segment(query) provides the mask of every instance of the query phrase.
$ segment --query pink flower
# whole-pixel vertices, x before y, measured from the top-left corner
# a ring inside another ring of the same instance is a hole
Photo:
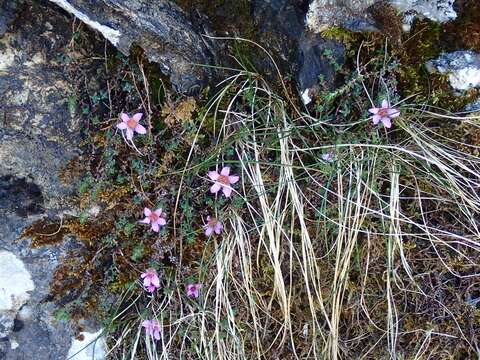
[[[384,99],[380,108],[372,108],[367,111],[373,114],[372,119],[375,126],[381,121],[386,128],[391,128],[392,125],[391,120],[396,117],[400,116],[400,110],[393,108],[391,108],[387,100]]]
[[[220,234],[221,233],[223,229],[223,225],[218,219],[208,216],[207,217],[207,224],[204,225],[205,235],[209,237],[210,236],[215,232],[216,234]]]
[[[117,124],[117,128],[121,130],[126,130],[126,136],[128,140],[132,140],[134,133],[136,132],[140,134],[146,134],[146,130],[144,126],[140,125],[139,122],[144,114],[138,112],[131,117],[125,113],[121,113],[120,117],[122,121]]]
[[[193,298],[198,298],[199,296],[199,292],[202,287],[202,284],[188,284],[186,287],[187,296]]]
[[[160,288],[160,280],[158,274],[156,270],[152,268],[150,268],[140,275],[143,280],[143,284],[147,291],[153,293],[156,289]]]
[[[211,193],[218,193],[222,189],[223,193],[226,197],[230,197],[232,191],[231,184],[234,184],[239,181],[239,176],[235,175],[230,175],[230,167],[223,167],[220,173],[216,171],[208,171],[208,177],[215,182],[211,187],[210,190]]]
[[[145,218],[139,222],[142,222],[140,223],[151,224],[151,229],[155,232],[159,232],[160,225],[161,226],[167,225],[166,224],[165,214],[164,211],[163,213],[161,208],[157,209],[154,211],[146,207],[144,208],[144,212]]]
[[[160,340],[160,335],[161,327],[157,320],[144,320],[141,325],[145,328],[147,337],[148,336],[152,336],[155,340]]]
[[[335,157],[335,155],[334,151],[329,151],[329,152],[322,154],[321,157],[323,160],[330,163],[334,161]]]

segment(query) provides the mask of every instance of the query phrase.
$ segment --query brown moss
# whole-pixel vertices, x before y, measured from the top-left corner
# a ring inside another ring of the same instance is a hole
[[[456,3],[457,7],[462,10],[454,21],[450,22],[445,25],[445,42],[449,43],[455,46],[456,49],[465,48],[472,49],[480,52],[480,2],[477,0],[457,0]]]
[[[52,222],[47,219],[42,219],[37,221],[23,231],[20,238],[32,238],[31,246],[35,248],[44,246],[57,244],[61,242],[65,235],[73,235],[78,239],[88,244],[92,244],[92,243],[108,233],[110,228],[113,224],[109,221],[99,221],[82,224],[78,218],[66,218],[68,219],[54,221]]]
[[[393,49],[401,50],[397,48],[402,44],[402,22],[400,17],[397,13],[397,11],[392,5],[385,1],[380,1],[371,6],[369,10],[372,16],[376,23],[377,27],[379,27],[382,32],[390,41],[394,45]]]

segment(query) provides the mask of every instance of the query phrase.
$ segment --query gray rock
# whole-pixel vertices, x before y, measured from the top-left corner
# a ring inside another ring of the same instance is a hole
[[[443,23],[455,19],[457,14],[453,7],[455,0],[390,0],[390,3],[394,6],[401,12],[405,13],[405,30],[408,30],[415,16],[418,16],[427,18],[433,21]]]
[[[171,82],[178,92],[190,94],[197,92],[212,76],[212,71],[203,65],[212,65],[212,47],[202,35],[204,30],[195,28],[184,13],[178,6],[167,0],[101,0],[97,1],[85,0],[50,0],[78,18],[89,26],[98,31],[124,54],[129,54],[132,44],[138,44],[145,52],[149,60],[159,64],[163,73],[170,77]]]
[[[62,182],[59,175],[72,158],[81,156],[82,120],[67,104],[74,93],[63,65],[56,61],[58,54],[64,52],[65,46],[71,41],[71,20],[52,6],[45,6],[35,2],[26,4],[18,9],[18,17],[0,39],[0,290],[0,356],[1,360],[31,359],[40,360],[65,359],[74,333],[68,324],[54,319],[55,304],[49,301],[50,285],[54,271],[61,259],[71,249],[80,245],[73,239],[57,245],[40,248],[31,248],[29,239],[19,240],[21,233],[35,221],[44,218],[60,218],[68,214],[75,214],[74,197],[77,184]]]
[[[319,89],[319,77],[323,77],[323,83],[328,87],[332,87],[336,76],[336,65],[343,65],[344,48],[341,42],[323,39],[320,35],[309,32],[305,26],[306,6],[305,1],[297,0],[274,0],[268,1],[254,0],[252,9],[257,25],[258,39],[269,51],[273,52],[275,58],[283,73],[294,73],[299,91],[305,104],[310,103]]]
[[[321,32],[330,27],[342,27],[354,31],[377,31],[374,20],[369,15],[368,8],[377,2],[377,0],[312,0],[306,18],[306,24],[308,29],[312,32],[317,33]],[[385,2],[395,7],[399,13],[404,13],[404,30],[408,31],[415,17],[424,17],[437,22],[446,22],[455,19],[457,15],[453,7],[455,0],[386,0]]]
[[[314,0],[310,3],[306,18],[306,25],[309,30],[314,33],[319,33],[331,27],[342,27],[354,31],[375,31],[374,21],[370,17],[367,10],[370,6],[374,4],[376,0]]]
[[[105,340],[102,336],[102,329],[94,333],[85,332],[81,332],[77,338],[72,339],[72,344],[67,355],[69,360],[104,360],[106,357],[106,347]]]
[[[333,86],[336,76],[336,68],[344,64],[344,54],[345,50],[343,44],[337,41],[323,39],[319,34],[307,34],[302,37],[299,46],[299,57],[298,59],[299,69],[297,77],[301,96],[304,104],[308,105],[319,91],[319,80],[322,76],[322,83]]]
[[[463,91],[474,88],[480,87],[480,54],[472,51],[456,51],[451,53],[445,53],[436,59],[427,62],[426,67],[429,72],[433,73],[437,72],[448,76],[449,82],[453,89],[459,91]]]
[[[21,0],[0,0],[0,36],[4,34],[7,30],[10,24],[14,21],[16,14],[18,8],[23,1]]]

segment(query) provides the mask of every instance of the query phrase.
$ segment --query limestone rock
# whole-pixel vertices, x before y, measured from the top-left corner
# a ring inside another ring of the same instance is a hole
[[[457,15],[453,7],[455,0],[385,0],[381,1],[375,0],[314,0],[310,3],[306,18],[306,25],[310,32],[318,33],[323,31],[330,27],[342,27],[354,31],[376,31],[375,21],[371,17],[368,11],[369,7],[377,3],[383,2],[394,7],[399,13],[404,15],[404,30],[408,30],[415,17],[424,17],[437,22],[446,22],[455,19]]]
[[[306,25],[309,30],[314,33],[319,33],[331,27],[343,27],[355,31],[369,31],[376,30],[372,19],[370,19],[367,10],[377,0],[314,0],[310,3],[306,18]]]
[[[457,14],[453,7],[455,0],[390,0],[391,4],[397,8],[400,12],[407,13],[412,13],[430,19],[430,20],[443,23],[455,19]]]
[[[450,53],[445,53],[436,59],[427,62],[426,67],[429,72],[436,72],[448,75],[449,82],[453,89],[459,91],[463,91],[474,88],[480,87],[480,54],[472,51],[457,51]]]
[[[104,338],[101,335],[103,330],[101,329],[95,333],[82,332],[76,337],[72,339],[72,344],[68,353],[67,358],[70,360],[104,360],[106,357],[106,346]]]
[[[35,287],[30,274],[25,267],[22,261],[17,258],[13,253],[6,251],[0,251],[0,337],[5,337],[13,327],[14,321],[18,311],[30,298],[30,293]]]

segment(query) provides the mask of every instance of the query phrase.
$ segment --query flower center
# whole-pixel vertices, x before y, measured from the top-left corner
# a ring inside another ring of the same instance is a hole
[[[150,216],[149,217],[152,222],[154,222],[158,221],[159,217],[155,212],[152,212]]]
[[[378,115],[382,116],[383,117],[387,117],[388,115],[388,109],[382,108],[378,111]]]
[[[137,121],[136,123],[135,119],[131,118],[127,121],[127,126],[132,129],[134,129],[137,125]]]
[[[222,184],[224,185],[228,185],[230,184],[229,177],[224,175],[220,175],[217,181]]]

